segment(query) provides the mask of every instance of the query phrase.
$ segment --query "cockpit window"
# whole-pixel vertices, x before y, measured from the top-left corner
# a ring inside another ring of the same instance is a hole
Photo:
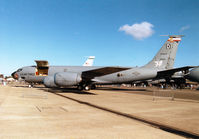
[[[18,69],[17,72],[23,71],[22,70],[22,69]]]

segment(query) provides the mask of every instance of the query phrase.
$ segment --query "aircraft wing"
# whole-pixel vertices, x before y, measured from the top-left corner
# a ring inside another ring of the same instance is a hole
[[[121,67],[105,67],[101,68],[92,70],[90,70],[82,72],[82,78],[87,79],[94,79],[92,78],[102,76],[106,75],[121,71],[130,69],[131,68]]]
[[[186,67],[175,68],[161,71],[158,71],[157,76],[157,78],[164,78],[171,77],[174,73],[182,71],[183,72],[187,73],[189,69],[196,67],[198,66],[184,66]]]

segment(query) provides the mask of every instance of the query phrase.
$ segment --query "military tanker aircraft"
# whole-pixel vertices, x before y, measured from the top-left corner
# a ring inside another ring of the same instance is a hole
[[[50,66],[44,61],[36,61],[38,66],[30,66],[21,68],[11,75],[16,79],[20,77],[25,79],[26,81],[33,82],[43,82],[46,87],[61,87],[76,86],[80,90],[85,89],[83,90],[88,90],[95,87],[95,85],[100,84],[114,84],[131,83],[135,81],[142,81],[152,79],[168,79],[175,73],[179,71],[186,71],[193,67],[187,67],[173,68],[174,63],[178,46],[180,42],[183,35],[169,35],[169,39],[165,43],[160,49],[153,59],[147,64],[141,67],[124,67],[116,66],[118,67],[110,66],[105,67],[99,66]]]

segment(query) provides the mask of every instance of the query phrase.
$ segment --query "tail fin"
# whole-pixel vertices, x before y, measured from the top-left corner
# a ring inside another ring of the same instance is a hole
[[[173,68],[174,63],[176,55],[177,50],[179,43],[180,42],[182,37],[184,36],[182,35],[169,35],[169,38],[162,47],[153,59],[149,63],[144,66],[144,67],[151,68],[155,68],[159,70],[162,69],[169,69]]]
[[[92,66],[95,58],[95,56],[89,56],[89,57],[85,62],[83,65],[84,66]]]

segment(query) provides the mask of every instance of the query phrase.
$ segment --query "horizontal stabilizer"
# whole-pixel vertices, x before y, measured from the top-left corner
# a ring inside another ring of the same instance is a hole
[[[174,73],[182,71],[183,73],[183,71],[186,72],[190,69],[193,68],[198,67],[196,66],[184,66],[186,67],[175,68],[161,71],[158,71],[157,76],[157,78],[164,78],[171,77]]]
[[[186,36],[184,35],[159,35],[162,36],[168,36],[174,38],[180,38]]]

